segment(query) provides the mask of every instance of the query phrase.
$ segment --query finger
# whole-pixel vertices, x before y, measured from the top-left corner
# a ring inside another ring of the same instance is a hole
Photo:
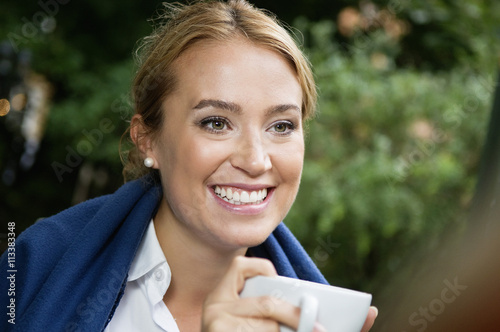
[[[378,310],[377,308],[372,306],[372,307],[369,308],[368,314],[364,324],[361,330],[361,332],[368,332],[371,328],[373,325],[375,320],[378,315]]]
[[[279,332],[280,328],[279,324],[275,321],[268,319],[243,318],[240,318],[238,325],[234,331],[243,332]]]
[[[249,317],[244,318],[242,317],[231,317],[231,319],[227,319],[221,320],[216,321],[212,324],[203,328],[203,331],[213,331],[217,332],[222,331],[251,332],[279,332],[280,328],[279,324],[275,321],[267,319],[260,319]]]
[[[233,301],[239,298],[238,294],[240,293],[243,288],[246,279],[257,275],[276,276],[277,273],[273,265],[269,260],[260,258],[252,258],[241,256],[237,256],[232,262],[228,270],[216,288],[207,298],[208,302],[216,301],[218,302]]]
[[[237,319],[240,323],[245,322],[244,327],[250,331],[250,328],[255,328],[255,331],[261,331],[258,327],[265,322],[264,326],[268,326],[270,322],[274,322],[277,327],[278,323],[288,326],[294,330],[298,328],[300,317],[300,309],[287,302],[271,296],[263,296],[259,297],[244,298],[233,302],[218,303],[211,305],[206,314],[209,319],[211,315],[215,316],[218,313],[224,312],[227,317],[231,317],[231,321]]]
[[[228,313],[235,316],[246,317],[251,317],[261,319],[270,319],[272,320],[288,326],[296,330],[299,324],[301,309],[287,302],[276,297],[268,296],[261,296],[259,297],[243,298],[231,304],[227,309]]]

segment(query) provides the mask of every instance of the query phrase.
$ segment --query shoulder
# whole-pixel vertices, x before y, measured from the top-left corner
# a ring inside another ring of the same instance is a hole
[[[109,282],[109,274],[103,272],[109,264],[109,258],[113,257],[114,264],[124,266],[132,259],[135,248],[142,236],[142,229],[150,219],[161,193],[159,188],[144,183],[139,180],[125,184],[112,194],[96,198],[77,205],[48,218],[40,220],[19,235],[15,243],[15,262],[5,254],[0,258],[0,270],[5,271],[15,268],[16,288],[23,290],[16,294],[16,311],[20,318],[28,311],[38,317],[22,318],[26,324],[39,320],[51,324],[45,317],[46,312],[65,314],[69,317],[77,312],[78,301],[68,302],[66,291],[75,286],[74,281],[78,280],[81,293],[88,297],[93,292],[98,292],[96,284]],[[6,293],[0,295],[0,305],[6,305],[9,299]],[[0,278],[0,289],[7,289],[7,278]],[[0,331],[3,326],[0,321]],[[60,306],[65,303],[66,308]],[[74,299],[82,299],[82,296]],[[44,311],[39,310],[43,307]]]
[[[109,197],[103,196],[77,205],[48,218],[41,219],[21,233],[16,239],[12,249],[5,252],[0,259],[0,268],[4,271],[13,271],[10,275],[15,277],[15,285],[19,292],[14,290],[16,305],[16,313],[22,314],[27,308],[51,273],[54,267],[77,237],[78,233],[82,230],[96,212]],[[5,305],[10,301],[6,292],[0,296],[0,304]],[[1,289],[8,289],[5,278],[1,278],[0,285]],[[0,324],[0,331],[3,325]]]
[[[139,179],[125,184],[113,193],[88,200],[67,209],[53,216],[41,219],[21,233],[16,241],[16,249],[22,250],[26,249],[30,252],[37,251],[41,255],[49,253],[53,256],[57,256],[57,252],[67,247],[97,215],[102,220],[112,217],[117,210],[127,211],[130,205],[133,205],[138,196],[142,195],[147,188]],[[102,221],[99,226],[106,229],[106,223]]]
[[[16,241],[16,251],[27,251],[35,254],[44,255],[50,252],[53,257],[59,250],[63,250],[71,241],[85,226],[97,212],[111,195],[107,195],[92,199],[69,208],[57,214],[50,217],[40,219],[20,234]]]
[[[54,266],[70,247],[78,242],[85,241],[100,241],[100,234],[114,232],[111,228],[116,227],[110,221],[117,218],[116,224],[120,225],[120,220],[126,216],[129,210],[148,188],[139,179],[125,184],[112,194],[97,197],[71,207],[55,215],[38,221],[19,235],[15,243],[16,265],[26,270],[36,271],[36,275],[42,278],[45,272],[49,273],[50,269]],[[5,253],[0,261],[0,265],[6,264]]]

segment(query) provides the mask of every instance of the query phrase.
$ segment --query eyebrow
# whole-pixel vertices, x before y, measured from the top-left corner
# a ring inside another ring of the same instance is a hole
[[[302,112],[300,107],[295,104],[281,104],[283,105],[279,105],[271,107],[266,111],[266,116],[270,116],[276,114],[283,113],[289,110],[292,110],[298,112],[301,116],[302,114]]]
[[[202,109],[208,107],[212,107],[229,111],[233,113],[239,114],[242,112],[242,108],[238,104],[221,100],[213,99],[203,99],[192,109]],[[283,113],[289,110],[293,110],[297,112],[302,115],[301,108],[295,104],[281,104],[279,105],[273,106],[267,109],[265,115],[270,116],[276,114]]]
[[[208,107],[212,107],[229,111],[233,113],[237,113],[238,114],[242,112],[241,107],[238,105],[234,103],[221,100],[207,99],[203,99],[192,109],[202,109]]]

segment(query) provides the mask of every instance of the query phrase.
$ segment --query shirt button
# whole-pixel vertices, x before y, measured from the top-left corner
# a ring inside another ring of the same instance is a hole
[[[164,274],[162,270],[161,269],[157,269],[154,273],[154,276],[157,281],[159,281],[163,280]]]

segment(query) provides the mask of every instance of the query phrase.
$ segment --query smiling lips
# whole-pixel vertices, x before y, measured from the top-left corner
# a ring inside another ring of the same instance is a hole
[[[259,204],[263,202],[267,196],[268,193],[266,188],[259,190],[249,192],[238,188],[232,187],[227,187],[215,186],[214,190],[216,195],[220,198],[229,203],[235,205],[250,205]]]

